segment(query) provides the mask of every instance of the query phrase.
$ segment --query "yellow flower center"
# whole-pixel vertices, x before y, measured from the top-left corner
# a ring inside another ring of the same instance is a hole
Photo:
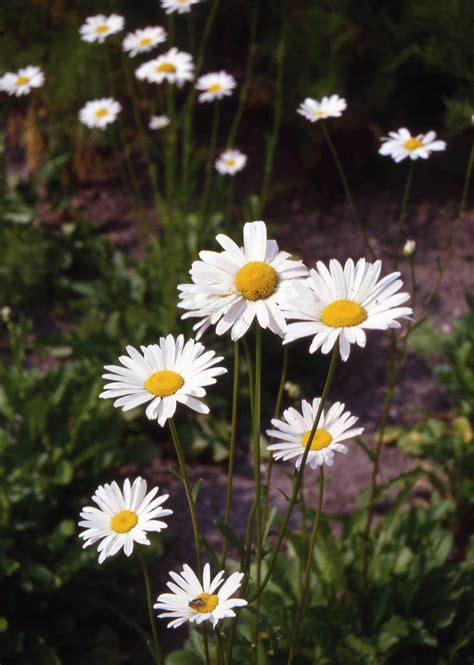
[[[236,160],[234,159],[229,159],[225,161],[225,165],[230,168],[233,168],[235,165],[236,167]]]
[[[22,75],[22,76],[17,77],[16,82],[17,85],[24,85],[28,83],[30,79],[28,78],[30,77],[26,76]]]
[[[95,112],[95,116],[98,118],[100,118],[104,117],[108,114],[108,110],[105,108],[100,108]]]
[[[330,433],[323,429],[317,429],[311,443],[310,450],[314,451],[322,449],[328,447],[331,443],[333,439]],[[301,438],[301,446],[306,447],[310,437],[311,431],[307,431]]]
[[[152,42],[151,38],[147,37],[143,37],[145,38],[140,39],[139,44],[141,46],[147,46],[151,44]]]
[[[103,24],[96,27],[96,32],[99,33],[104,33],[108,31],[110,29],[109,26]]]
[[[132,511],[126,510],[118,513],[112,517],[110,524],[111,529],[118,533],[126,533],[136,526],[138,522],[138,517],[136,513]]]
[[[322,110],[316,110],[318,111],[314,111],[314,113],[313,113],[316,118],[323,118],[327,116],[327,112]]]
[[[404,148],[410,151],[412,151],[423,146],[422,142],[416,138],[414,137],[410,137],[410,138],[406,140],[403,144]]]
[[[367,319],[367,313],[365,309],[357,303],[350,300],[343,299],[332,302],[323,309],[321,316],[322,322],[328,326],[336,328],[343,327],[349,327],[358,325]]]
[[[169,396],[177,392],[184,384],[184,380],[180,374],[170,370],[161,370],[152,374],[146,381],[144,387],[148,391],[156,396],[163,397]]]
[[[164,62],[159,65],[154,70],[158,73],[164,72],[169,73],[176,73],[176,68],[173,64],[168,62]]]
[[[218,603],[218,595],[211,595],[207,593],[202,593],[188,603],[188,606],[200,613],[208,613],[213,611],[216,607]]]
[[[246,264],[239,270],[236,276],[235,282],[237,289],[247,300],[254,301],[266,299],[273,294],[276,288],[278,279],[277,273],[272,267],[265,263],[258,261],[254,261]]]
[[[216,84],[213,84],[208,87],[208,91],[212,93],[216,93],[220,91],[222,88],[221,84],[218,83],[214,83]]]

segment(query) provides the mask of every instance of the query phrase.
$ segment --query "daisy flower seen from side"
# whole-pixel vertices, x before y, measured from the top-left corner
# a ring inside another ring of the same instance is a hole
[[[45,76],[40,67],[34,66],[28,66],[19,70],[15,73],[9,72],[5,73],[0,79],[0,90],[12,95],[19,96],[25,95],[30,93],[32,88],[37,88],[43,86],[45,80]]]
[[[247,156],[238,150],[236,149],[230,149],[223,152],[218,158],[215,163],[215,167],[218,172],[223,175],[234,175],[243,169],[247,162]]]
[[[220,234],[215,238],[224,250],[223,252],[201,251],[199,255],[201,260],[193,263],[190,272],[193,284],[179,285],[180,299],[178,307],[188,310],[181,318],[196,317],[201,319],[194,327],[198,337],[211,325],[216,325],[216,334],[221,335],[230,330],[233,341],[243,337],[256,317],[261,328],[268,328],[276,334],[283,336],[285,324],[280,305],[288,289],[296,282],[307,276],[308,270],[300,261],[290,260],[290,254],[280,251],[275,240],[267,240],[267,229],[263,220],[244,224],[244,246],[240,247],[226,235]]]
[[[225,367],[215,365],[224,359],[215,355],[215,351],[206,351],[203,345],[192,339],[185,342],[183,335],[179,335],[176,339],[171,335],[160,338],[159,343],[147,346],[141,346],[141,353],[131,346],[127,346],[128,355],[120,356],[121,366],[105,366],[107,373],[102,376],[109,381],[99,397],[106,399],[114,399],[114,407],[121,407],[123,411],[128,411],[147,402],[146,415],[151,420],[157,420],[162,427],[174,414],[178,403],[184,404],[193,410],[203,414],[209,413],[209,409],[201,400],[206,394],[204,387],[216,383],[216,377],[228,372]]]
[[[195,87],[201,92],[198,97],[198,102],[211,102],[215,100],[220,100],[226,96],[230,96],[236,86],[236,82],[233,76],[230,75],[223,71],[203,75],[198,80]]]
[[[165,10],[166,14],[170,14],[176,12],[180,14],[189,13],[191,10],[192,5],[197,4],[201,0],[161,0],[161,7]]]
[[[203,572],[203,579],[202,584],[188,564],[184,564],[181,573],[169,572],[173,581],[166,584],[172,593],[164,593],[159,596],[153,608],[164,611],[158,614],[158,618],[173,619],[168,624],[169,628],[176,628],[187,622],[200,624],[207,620],[212,622],[214,629],[220,619],[236,616],[233,608],[247,606],[247,600],[229,597],[240,587],[244,573],[233,572],[223,584],[224,571],[220,571],[211,582],[209,563],[204,565]]]
[[[332,117],[340,117],[347,106],[346,100],[335,94],[329,97],[325,96],[320,101],[310,98],[306,98],[300,105],[296,111],[311,122],[314,122]]]
[[[194,65],[192,57],[189,53],[183,52],[174,47],[167,52],[152,60],[144,63],[136,70],[135,75],[140,80],[145,80],[151,83],[156,83],[160,84],[166,81],[172,84],[176,84],[179,88],[187,81],[191,81],[194,77]]]
[[[170,123],[170,118],[165,115],[155,116],[151,116],[149,123],[149,128],[152,130],[158,130],[167,127]]]
[[[122,548],[127,557],[133,553],[134,544],[149,545],[147,532],[159,532],[168,526],[161,519],[172,514],[172,510],[162,508],[162,504],[169,498],[168,494],[158,496],[157,486],[147,493],[147,483],[143,478],[137,477],[131,485],[128,477],[124,482],[122,491],[115,481],[98,487],[92,499],[98,507],[90,506],[85,507],[80,514],[81,520],[78,525],[86,529],[78,536],[84,540],[83,549],[100,541],[97,549],[99,553],[99,564],[102,564],[105,559],[114,555]]]
[[[138,29],[134,32],[127,34],[122,45],[124,51],[129,53],[130,57],[134,57],[139,54],[147,52],[151,50],[161,43],[165,42],[167,37],[166,31],[160,26],[154,27],[147,27],[143,29]]]
[[[328,354],[339,340],[341,360],[346,361],[349,357],[351,343],[365,348],[366,340],[365,329],[386,330],[390,328],[400,328],[399,318],[408,318],[412,313],[412,307],[401,306],[411,297],[408,293],[399,293],[402,283],[399,272],[394,272],[379,280],[382,265],[380,259],[372,263],[360,258],[355,266],[352,259],[348,259],[343,267],[337,260],[331,260],[328,269],[322,262],[318,262],[305,282],[295,284],[294,291],[282,306],[283,313],[286,318],[297,321],[287,324],[285,335],[284,344],[303,337],[314,336],[309,351],[313,353],[320,348],[323,354]]]
[[[311,404],[304,399],[301,404],[301,412],[294,408],[288,408],[283,413],[283,420],[273,419],[271,422],[275,429],[267,431],[267,435],[279,441],[268,446],[275,460],[288,460],[296,458],[295,465],[299,469],[306,448],[320,403],[320,398],[315,398]],[[339,402],[335,402],[326,413],[322,411],[316,432],[312,441],[306,463],[314,470],[320,465],[326,464],[332,466],[335,452],[348,453],[347,447],[339,442],[361,435],[363,431],[363,427],[353,428],[358,419],[349,412],[344,412],[345,405]]]
[[[103,99],[94,100],[87,102],[79,112],[79,121],[91,128],[105,129],[107,125],[115,122],[118,114],[122,109],[121,104],[112,98],[101,98]]]
[[[423,159],[428,159],[432,151],[442,151],[446,149],[446,142],[441,140],[436,140],[436,132],[430,131],[426,134],[419,134],[413,137],[407,128],[402,128],[395,132],[389,132],[389,136],[381,138],[382,144],[378,152],[382,155],[392,157],[396,163],[400,162],[408,157],[412,160]]]
[[[103,43],[108,36],[120,32],[124,26],[124,19],[121,15],[113,14],[107,16],[100,14],[95,16],[87,17],[85,23],[81,26],[80,31],[81,40],[91,43],[96,42]]]

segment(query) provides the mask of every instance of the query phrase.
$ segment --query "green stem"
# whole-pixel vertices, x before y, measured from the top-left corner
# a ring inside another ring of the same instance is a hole
[[[404,222],[407,216],[407,209],[412,183],[413,177],[414,161],[410,159],[410,162],[401,205],[396,231],[395,248],[395,263],[393,264],[397,270],[399,262],[403,228]]]
[[[336,149],[331,137],[325,121],[321,121],[321,126],[322,132],[334,159],[338,173],[342,183],[346,198],[350,208],[352,215],[362,239],[367,252],[372,260],[375,260],[376,256],[374,251],[370,243],[368,235],[357,209],[343,168]]]
[[[278,418],[280,414],[282,400],[284,387],[286,380],[288,364],[288,347],[287,345],[283,347],[283,359],[280,380],[274,412],[274,418]],[[264,511],[263,524],[266,525],[268,517],[269,503],[269,497],[271,480],[273,465],[273,456],[270,454],[268,461],[267,471],[266,486],[267,488],[264,505]],[[272,438],[269,443],[270,445],[274,439]]]
[[[261,327],[257,321],[255,335],[255,373],[253,439],[253,454],[254,480],[256,507],[256,525],[255,529],[256,555],[256,585],[258,589],[261,583],[262,561],[262,539],[263,535],[262,528],[261,482],[261,473],[260,468],[261,464],[260,441],[261,401],[261,380],[262,358]],[[258,655],[259,630],[258,632],[259,621],[257,617],[255,623],[254,641],[255,647],[254,654]],[[257,599],[257,611],[258,607],[259,598]]]
[[[236,113],[233,119],[226,143],[226,149],[233,147],[241,121],[251,84],[253,64],[257,47],[256,37],[258,20],[259,0],[253,0],[253,11],[250,32],[250,40],[247,58],[244,82],[240,90],[239,101]]]
[[[262,190],[259,202],[259,208],[258,219],[262,218],[265,207],[268,197],[273,169],[275,152],[280,132],[283,101],[283,86],[287,24],[286,19],[286,2],[283,0],[283,6],[281,20],[280,38],[278,43],[276,56],[277,64],[277,75],[275,89],[274,113],[272,130],[270,136],[267,141]]]
[[[231,508],[234,470],[235,464],[235,455],[238,409],[238,398],[239,380],[240,362],[239,343],[237,340],[234,344],[234,371],[233,382],[232,405],[231,430],[229,448],[229,457],[227,487],[226,500],[224,518],[224,522],[227,526],[229,522]],[[228,540],[224,538],[221,567],[225,570],[228,546]]]
[[[177,456],[178,460],[183,484],[185,491],[191,517],[194,539],[195,543],[198,577],[202,580],[202,568],[201,545],[199,533],[199,529],[195,505],[190,484],[184,455],[177,431],[172,417],[168,421],[172,438]]]
[[[337,341],[333,348],[330,364],[328,371],[320,402],[310,434],[305,448],[300,466],[295,476],[294,480],[292,493],[284,519],[281,526],[267,572],[260,586],[249,600],[250,603],[260,596],[270,580],[286,531],[293,509],[296,504],[303,479],[303,475],[306,463],[317,428],[334,378],[339,350],[339,345]]]
[[[153,610],[153,603],[150,579],[148,569],[142,555],[137,548],[136,553],[144,576],[150,624],[152,631],[154,646],[154,650],[152,650],[155,662],[159,665],[164,665],[164,659],[160,644],[159,643],[158,633],[156,623],[156,619]]]
[[[245,353],[246,357],[247,367],[249,382],[249,390],[250,406],[252,424],[254,421],[254,379],[253,362],[248,343],[246,337],[242,338]]]
[[[216,626],[217,649],[217,665],[222,665],[223,661],[223,644],[222,637],[220,631],[219,626]]]
[[[318,531],[322,509],[324,489],[324,474],[322,463],[319,468],[319,494],[318,503],[310,539],[307,556],[302,594],[301,600],[295,624],[291,646],[287,665],[292,665],[297,652],[301,621],[306,608],[309,593],[311,572],[313,563],[313,555],[316,538]]]
[[[194,103],[197,92],[193,85],[184,104],[183,138],[182,145],[182,182],[185,187],[189,180],[189,167],[193,144],[192,136],[193,124]],[[196,61],[195,74],[195,80],[200,76],[204,62],[205,52],[220,0],[213,0],[211,8],[208,14],[202,35],[200,38],[200,45]]]
[[[198,240],[201,239],[203,222],[207,207],[213,172],[213,164],[215,160],[215,154],[219,124],[220,110],[220,104],[217,100],[214,104],[210,139],[208,156],[205,169],[205,177],[203,189],[199,207],[200,226],[198,234]]]
[[[424,303],[425,307],[429,305],[433,301],[437,294],[446,270],[452,258],[453,251],[462,222],[466,207],[470,181],[474,163],[474,140],[473,140],[470,151],[468,160],[462,193],[457,215],[444,260],[440,265],[438,276],[434,286],[431,292]]]

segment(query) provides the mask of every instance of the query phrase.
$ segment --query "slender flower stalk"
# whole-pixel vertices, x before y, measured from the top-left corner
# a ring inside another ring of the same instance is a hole
[[[474,140],[473,140],[470,151],[467,165],[463,188],[460,202],[456,218],[446,252],[445,258],[440,264],[438,276],[434,286],[424,304],[426,307],[433,301],[437,294],[439,289],[445,272],[452,258],[454,248],[462,223],[467,204],[467,200],[474,162]]]
[[[260,468],[261,464],[260,443],[261,398],[262,345],[261,340],[261,328],[257,322],[255,333],[255,382],[254,395],[253,448],[254,482],[256,507],[255,534],[256,566],[256,585],[258,589],[261,584],[262,565],[263,531],[261,492],[261,473]],[[255,655],[258,653],[259,633],[259,619],[256,617],[254,632]],[[259,598],[257,598],[257,608],[257,612],[259,608]]]
[[[315,513],[308,550],[304,576],[303,586],[301,600],[296,618],[290,651],[288,661],[288,665],[292,665],[297,652],[301,622],[303,616],[307,605],[310,588],[310,580],[313,563],[313,555],[316,538],[318,531],[322,509],[324,486],[324,476],[323,465],[319,466],[319,492],[317,509]]]
[[[193,139],[192,135],[193,131],[194,103],[197,92],[193,85],[184,104],[183,121],[182,144],[182,182],[187,185],[189,178],[189,169],[193,143]],[[195,73],[196,79],[200,76],[204,62],[205,54],[209,38],[215,19],[220,0],[213,0],[212,5],[209,11],[202,35],[200,38],[200,44],[196,60]]]
[[[274,418],[279,418],[280,414],[284,387],[286,381],[288,365],[288,346],[283,346],[283,357],[281,375],[274,412]],[[273,455],[270,454],[268,461],[266,483],[266,493],[264,505],[263,518],[264,530],[268,521],[270,488],[273,466]],[[275,440],[271,437],[270,442],[271,443]]]
[[[229,459],[225,510],[224,517],[224,523],[227,525],[229,521],[232,499],[233,481],[235,462],[235,454],[237,427],[238,405],[239,383],[240,361],[240,355],[239,340],[234,343],[234,367],[233,384],[232,403],[231,430],[229,448]],[[222,557],[222,568],[225,568],[228,548],[228,541],[224,537]]]
[[[257,47],[257,42],[256,37],[258,20],[259,4],[259,0],[254,0],[253,5],[253,9],[250,32],[249,48],[247,58],[244,82],[240,89],[239,101],[236,113],[233,119],[226,143],[226,147],[229,149],[235,144],[235,140],[238,132],[248,96],[252,79],[253,66]]]
[[[398,267],[400,257],[401,241],[403,230],[403,226],[407,216],[407,209],[412,185],[413,177],[414,161],[410,160],[403,196],[396,229],[395,250],[395,258],[394,265],[396,270]]]
[[[261,195],[259,201],[259,210],[258,217],[262,216],[267,202],[271,181],[274,163],[275,152],[278,141],[281,124],[282,111],[283,105],[283,85],[286,42],[286,30],[287,26],[285,13],[283,9],[281,20],[281,27],[279,43],[278,43],[276,56],[277,64],[277,73],[275,91],[274,113],[272,131],[266,143],[266,153],[264,167],[264,175]],[[283,3],[284,9],[287,3]]]
[[[372,260],[375,260],[376,256],[374,251],[370,243],[367,232],[362,221],[356,206],[341,162],[334,144],[331,137],[325,121],[321,121],[320,124],[322,132],[334,159],[336,167],[340,177],[343,187],[352,215],[362,239],[367,252]]]
[[[315,418],[313,426],[309,435],[299,469],[294,476],[293,488],[287,510],[281,526],[267,571],[263,580],[253,595],[249,600],[250,603],[260,596],[270,580],[283,541],[286,534],[287,527],[298,498],[299,493],[303,480],[303,476],[306,463],[318,426],[334,377],[339,351],[339,344],[336,342],[333,348],[329,367],[319,406]]]
[[[203,189],[199,207],[200,217],[200,221],[198,235],[198,243],[200,242],[208,201],[212,178],[213,172],[213,165],[215,158],[215,153],[218,133],[220,113],[220,105],[217,100],[214,104],[212,122],[211,133],[209,142],[208,153],[205,170],[205,175]]]
[[[364,545],[363,568],[364,579],[367,579],[370,560],[370,554],[369,541],[374,512],[377,493],[377,480],[383,440],[388,423],[389,412],[395,393],[395,386],[401,371],[405,365],[407,344],[410,334],[425,320],[426,314],[419,318],[415,324],[410,325],[402,341],[401,348],[397,351],[396,336],[393,330],[392,335],[387,368],[387,385],[381,419],[374,454],[367,512],[367,519],[364,531]],[[436,296],[438,292],[444,272],[450,260],[466,206],[469,186],[474,164],[474,141],[471,148],[467,165],[466,174],[457,216],[447,250],[446,257],[432,291],[423,304],[425,308],[429,305]],[[413,268],[412,279],[413,284],[415,276]],[[409,178],[407,178],[406,194],[408,187]],[[408,200],[408,194],[403,198]],[[402,202],[401,214],[404,207]],[[414,163],[411,161],[410,166]]]
[[[202,578],[202,567],[201,544],[199,532],[199,528],[195,504],[193,497],[183,451],[173,418],[169,418],[169,423],[170,431],[179,463],[180,471],[182,480],[186,495],[191,518],[195,544],[197,568],[198,572],[198,577]]]
[[[137,556],[144,576],[149,616],[150,624],[153,636],[154,650],[150,646],[155,662],[159,665],[164,665],[164,659],[161,647],[159,641],[156,620],[153,610],[153,602],[151,586],[149,572],[143,557],[139,550],[137,550]]]

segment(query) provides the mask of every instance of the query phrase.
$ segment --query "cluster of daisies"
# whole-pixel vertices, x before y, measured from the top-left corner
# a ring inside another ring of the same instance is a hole
[[[242,339],[253,323],[278,335],[284,344],[300,338],[311,338],[310,353],[320,350],[325,354],[336,348],[344,362],[348,359],[352,344],[366,347],[366,330],[384,330],[400,327],[399,319],[409,319],[413,310],[406,304],[410,295],[400,291],[402,284],[399,271],[381,277],[381,261],[348,260],[343,265],[332,259],[328,266],[318,261],[312,270],[279,248],[275,240],[267,238],[267,229],[263,220],[244,224],[242,246],[223,233],[215,237],[222,251],[202,251],[190,269],[191,283],[179,285],[179,307],[185,310],[181,318],[196,317],[196,340],[170,335],[138,350],[129,345],[117,364],[105,366],[105,383],[101,398],[114,400],[114,406],[126,411],[145,404],[145,415],[163,427],[180,404],[202,414],[210,413],[204,401],[207,387],[213,385],[228,370],[221,364],[224,359],[198,341],[210,326],[219,336],[230,332],[232,340]],[[168,525],[162,519],[173,512],[162,507],[168,495],[158,496],[158,488],[148,493],[146,482],[138,477],[132,484],[126,479],[122,491],[116,483],[99,487],[92,499],[97,506],[83,508],[80,524],[85,547],[98,543],[99,563],[123,549],[129,557],[135,544],[148,545],[147,532],[160,531]],[[300,409],[290,408],[284,411],[281,419],[273,419],[267,434],[274,442],[267,446],[275,460],[293,460],[298,469],[308,448],[307,464],[312,470],[324,464],[332,467],[335,453],[347,454],[348,448],[343,442],[360,435],[364,428],[356,426],[357,420],[339,401],[321,412],[316,431],[312,431],[322,398],[316,397],[310,402],[303,399]],[[236,571],[225,581],[221,570],[212,580],[208,563],[204,568],[201,580],[186,563],[180,573],[170,572],[169,593],[161,593],[155,605],[160,617],[171,619],[168,626],[177,627],[187,621],[199,623],[208,620],[215,626],[220,619],[235,616],[235,608],[246,606],[246,600],[233,597],[244,575]]]

